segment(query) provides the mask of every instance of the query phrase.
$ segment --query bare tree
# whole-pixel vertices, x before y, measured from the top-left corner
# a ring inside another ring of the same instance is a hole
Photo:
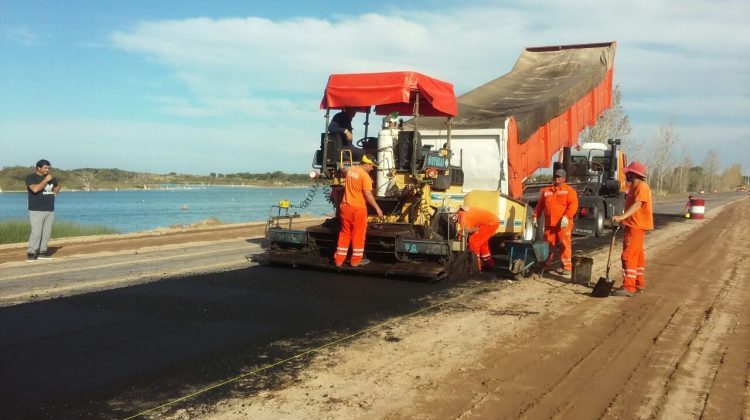
[[[717,152],[713,150],[709,150],[707,153],[703,163],[704,175],[704,180],[703,184],[705,190],[709,191],[713,191],[718,189],[719,166],[719,160]]]
[[[91,191],[91,185],[94,179],[94,173],[86,169],[80,169],[74,173],[81,184],[83,189],[86,191]]]
[[[689,175],[690,168],[694,166],[692,159],[688,153],[687,146],[684,146],[681,155],[680,164],[674,171],[670,190],[674,193],[683,193],[688,191]]]
[[[622,94],[619,85],[616,85],[612,94],[612,106],[602,114],[594,126],[588,127],[582,131],[579,137],[580,143],[588,143],[592,142],[605,143],[609,139],[620,138],[623,145],[632,146],[630,136],[632,131],[632,127],[628,116],[625,112],[621,104]]]
[[[668,122],[660,126],[658,135],[653,144],[653,148],[650,155],[649,162],[651,177],[655,182],[655,187],[657,194],[661,194],[664,189],[664,177],[671,169],[673,163],[672,152],[679,139],[677,134],[674,129],[672,123]]]
[[[737,164],[733,164],[722,173],[721,183],[722,189],[727,189],[732,190],[737,187],[744,184],[744,182],[741,165]]]

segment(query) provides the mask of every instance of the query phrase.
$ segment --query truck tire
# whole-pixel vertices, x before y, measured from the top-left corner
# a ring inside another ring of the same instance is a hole
[[[535,233],[535,240],[538,241],[544,241],[545,218],[545,216],[544,211],[542,211],[538,219],[537,225]]]
[[[536,239],[536,233],[533,226],[533,209],[529,206],[527,209],[526,219],[523,231],[522,238],[523,240],[527,240],[532,241]]]
[[[595,237],[599,237],[603,236],[604,232],[604,207],[600,204],[596,204],[596,209],[597,217],[596,215],[595,233]]]

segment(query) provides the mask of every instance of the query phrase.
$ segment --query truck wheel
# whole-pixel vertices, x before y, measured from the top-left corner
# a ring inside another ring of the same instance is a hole
[[[599,237],[603,236],[604,232],[604,210],[602,206],[597,204],[596,209],[597,215],[596,217],[595,236]]]
[[[523,231],[522,239],[524,240],[533,241],[535,238],[535,233],[533,225],[533,210],[529,207],[527,207],[526,219]]]
[[[545,218],[545,215],[543,211],[539,216],[537,226],[535,233],[535,239],[538,241],[544,241]]]

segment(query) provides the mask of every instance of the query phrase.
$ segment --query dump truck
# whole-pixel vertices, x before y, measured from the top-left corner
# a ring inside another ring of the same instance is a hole
[[[321,102],[327,128],[332,110],[355,108],[365,114],[364,135],[357,143],[362,152],[375,154],[379,163],[372,191],[385,216],[370,214],[364,253],[372,262],[366,266],[335,268],[332,261],[340,226],[336,217],[304,230],[291,230],[291,205],[280,202],[268,223],[266,253],[252,257],[256,262],[431,279],[460,278],[477,272],[476,256],[467,249],[466,238],[451,221],[451,216],[461,207],[479,206],[497,214],[501,223],[490,244],[493,254],[510,273],[523,276],[547,257],[547,243],[533,241],[534,231],[530,216],[532,209],[523,199],[523,182],[537,169],[550,166],[553,155],[563,148],[576,145],[579,131],[596,122],[597,117],[611,105],[612,80],[615,43],[526,48],[511,72],[456,98],[451,84],[416,72],[336,74],[330,76]],[[342,198],[344,170],[356,163],[354,150],[345,147],[325,129],[313,161],[319,177],[331,182],[330,201],[336,209]],[[378,136],[369,136],[370,112],[384,116]]]

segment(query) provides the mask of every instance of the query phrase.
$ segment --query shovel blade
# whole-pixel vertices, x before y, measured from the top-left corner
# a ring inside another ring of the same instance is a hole
[[[614,281],[609,278],[605,277],[600,277],[594,288],[591,293],[591,297],[597,297],[601,298],[609,296],[612,290],[613,285]]]

